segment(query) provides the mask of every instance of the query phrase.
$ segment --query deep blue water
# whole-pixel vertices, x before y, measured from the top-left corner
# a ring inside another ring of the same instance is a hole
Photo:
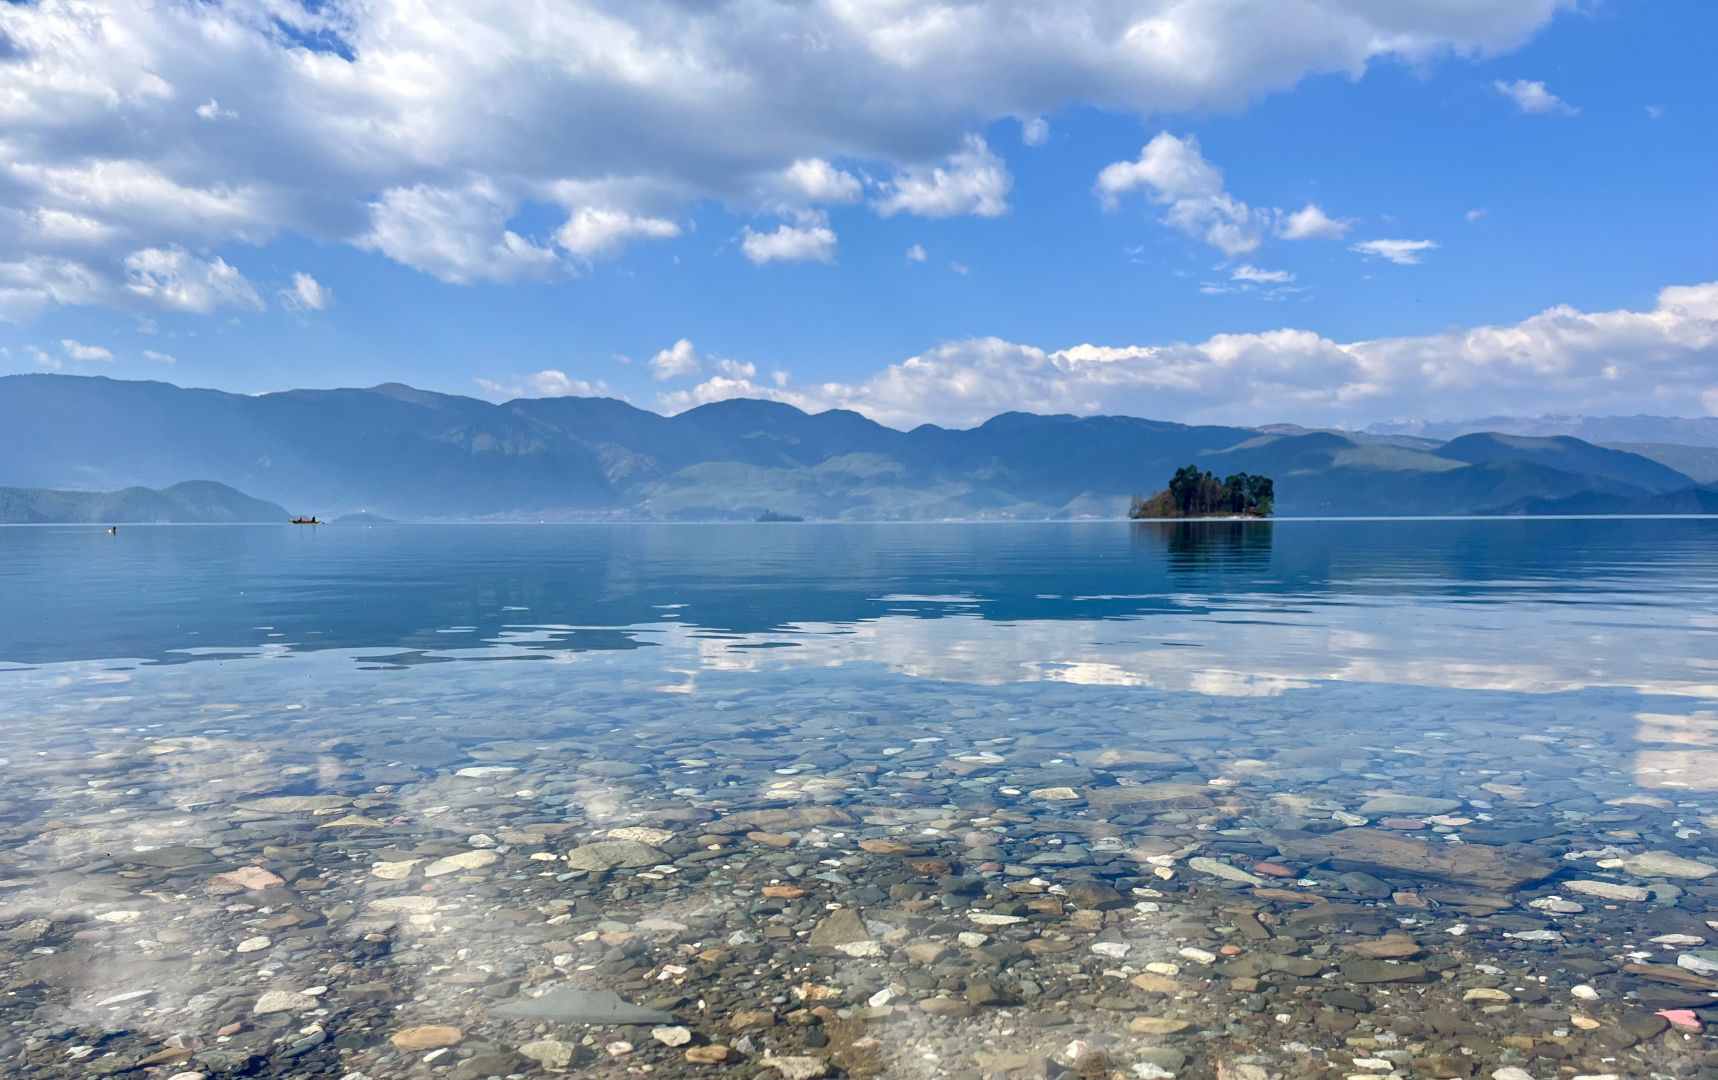
[[[1705,679],[1718,648],[1711,612],[1718,594],[1718,520],[1461,520],[1160,524],[741,525],[249,527],[124,527],[116,537],[91,527],[0,527],[0,662],[34,664],[119,658],[175,662],[206,651],[281,646],[294,651],[357,648],[432,653],[532,634],[532,652],[623,648],[652,643],[666,621],[694,634],[740,634],[739,645],[803,643],[808,625],[833,633],[856,625],[953,618],[988,641],[1021,637],[1026,626],[1055,626],[1057,639],[1085,645],[1175,639],[1226,654],[1240,641],[1296,665],[1327,670],[1352,646],[1321,631],[1366,635],[1365,654],[1400,663],[1463,655],[1496,661],[1499,650],[1574,669],[1602,666],[1620,680]]]

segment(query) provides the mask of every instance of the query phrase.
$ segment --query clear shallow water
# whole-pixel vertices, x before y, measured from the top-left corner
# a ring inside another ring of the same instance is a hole
[[[0,752],[7,760],[0,923],[12,1006],[1,1052],[25,1074],[132,1064],[173,1040],[196,1044],[183,1068],[305,1075],[531,1074],[533,1042],[560,1041],[588,1075],[765,1068],[771,1057],[802,1056],[856,1075],[982,1075],[1019,1064],[1098,1075],[1490,1075],[1492,1071],[1697,1075],[1711,1051],[1712,989],[1700,984],[1718,899],[1718,736],[1718,521],[1638,520],[856,526],[667,526],[0,529]],[[516,1019],[495,1004],[562,986],[608,989],[670,1012],[728,1061],[701,1065],[638,1029]],[[566,854],[630,826],[635,866],[591,872]],[[458,1027],[453,1049],[398,1049],[390,1037],[416,1023]],[[859,910],[862,942],[808,936],[834,905]],[[248,865],[268,872],[255,890],[210,878]],[[318,992],[254,1013],[267,989]],[[1692,863],[1628,862],[1651,851]]]

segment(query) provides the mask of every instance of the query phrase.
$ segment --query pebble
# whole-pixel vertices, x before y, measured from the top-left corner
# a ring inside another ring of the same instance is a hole
[[[652,847],[660,848],[674,839],[675,834],[667,830],[640,826],[609,829],[606,835],[612,840],[630,841]]]
[[[317,1004],[316,999],[298,992],[289,990],[270,990],[262,993],[256,1000],[251,1011],[253,1015],[267,1015],[286,1012],[300,1012],[315,1008]]]
[[[1574,892],[1603,899],[1628,902],[1644,902],[1650,898],[1650,893],[1646,888],[1594,880],[1574,880],[1563,883],[1564,887]]]
[[[483,849],[475,849],[436,859],[424,867],[424,877],[433,878],[462,871],[479,869],[493,865],[501,861],[502,856],[493,850]]]
[[[1718,866],[1665,851],[1649,851],[1625,858],[1620,865],[1625,872],[1642,877],[1662,877],[1695,880],[1701,880],[1718,873]]]
[[[817,1080],[827,1074],[828,1066],[824,1059],[815,1056],[803,1055],[785,1055],[761,1059],[760,1064],[767,1068],[775,1070],[783,1080]]]
[[[443,1025],[425,1025],[402,1029],[390,1037],[391,1044],[401,1050],[412,1052],[432,1050],[458,1045],[465,1038],[460,1028]]]
[[[566,855],[567,864],[576,869],[601,872],[616,869],[650,867],[670,861],[664,853],[656,848],[634,840],[610,840],[596,842],[575,848]]]
[[[519,1055],[551,1071],[564,1071],[572,1062],[577,1052],[575,1046],[556,1039],[546,1038],[532,1041],[516,1048]]]

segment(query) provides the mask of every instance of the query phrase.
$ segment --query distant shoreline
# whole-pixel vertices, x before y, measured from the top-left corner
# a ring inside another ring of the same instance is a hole
[[[514,520],[496,521],[440,520],[376,522],[341,525],[322,523],[315,527],[354,532],[364,528],[455,527],[604,527],[661,526],[684,527],[784,525],[827,526],[913,526],[968,525],[1003,526],[1120,524],[1131,525],[1321,523],[1356,522],[1443,522],[1633,521],[1718,520],[1718,514],[1587,514],[1553,515],[1274,515],[1270,517],[1131,518],[1121,517],[1003,519],[999,518],[962,518],[907,520],[875,519],[814,519],[801,522],[763,522],[727,519],[685,520],[637,518],[548,521]],[[52,528],[106,530],[111,523],[128,528],[293,528],[290,522],[116,522],[63,521],[57,522],[0,522],[0,528]]]

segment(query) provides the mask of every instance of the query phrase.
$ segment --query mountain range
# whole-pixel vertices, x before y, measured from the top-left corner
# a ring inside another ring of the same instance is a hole
[[[591,517],[750,519],[766,509],[811,518],[913,520],[955,517],[1026,518],[1120,515],[1132,493],[1156,491],[1176,468],[1191,463],[1217,473],[1252,472],[1274,477],[1279,515],[1533,514],[1593,498],[1615,504],[1700,505],[1699,475],[1675,462],[1699,459],[1702,447],[1667,438],[1683,428],[1642,424],[1633,429],[1655,436],[1640,444],[1601,445],[1576,436],[1470,432],[1442,438],[1419,431],[1336,432],[1277,425],[1259,428],[1182,424],[1127,417],[1004,413],[971,430],[926,425],[902,432],[843,409],[811,414],[771,401],[735,399],[664,417],[615,399],[564,397],[491,402],[388,384],[366,389],[300,390],[252,395],[86,376],[30,374],[0,377],[0,484],[81,491],[212,481],[323,519],[360,510],[402,519],[561,519]]]
[[[123,523],[236,523],[285,522],[289,515],[278,505],[246,495],[222,484],[207,481],[187,481],[158,490],[143,487],[131,487],[115,491],[76,491],[10,487],[0,487],[0,524],[64,523],[118,524]]]

